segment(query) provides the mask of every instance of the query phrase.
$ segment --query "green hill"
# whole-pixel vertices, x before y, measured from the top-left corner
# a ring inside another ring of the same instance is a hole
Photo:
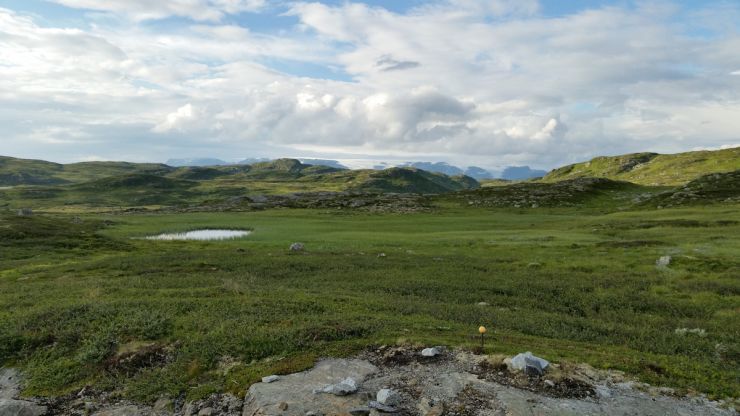
[[[38,160],[19,159],[15,158],[0,156],[0,186],[13,186],[26,184],[33,185],[48,185],[65,183],[66,181],[57,175],[63,170],[64,165]]]
[[[136,173],[109,177],[84,183],[64,187],[64,198],[68,202],[91,205],[108,205],[129,206],[152,205],[176,205],[188,203],[197,194],[192,190],[199,184],[194,181],[175,179],[149,174]]]
[[[648,205],[666,207],[715,203],[721,203],[740,202],[740,169],[732,172],[708,174],[700,177],[683,186],[659,194],[644,203]]]
[[[663,186],[675,186],[684,184],[701,176],[711,173],[729,172],[740,169],[740,147],[715,151],[699,151],[674,154],[640,153],[609,157],[598,157],[586,162],[569,165],[551,171],[541,180],[545,182],[554,182],[569,179],[588,177],[600,177],[631,182],[644,185]]]
[[[161,175],[171,172],[176,169],[163,164],[116,162],[84,162],[69,164],[61,164],[38,160],[22,159],[0,156],[0,186],[37,185],[52,185],[87,182],[112,176],[133,173],[139,173]]]
[[[604,178],[578,178],[552,183],[526,182],[512,184],[504,186],[492,186],[455,194],[451,197],[468,206],[526,208],[588,206],[599,207],[629,206],[637,199],[649,194],[650,190],[645,187],[626,182],[616,181]]]
[[[452,177],[439,173],[434,173],[414,168],[392,168],[380,171],[371,171],[367,174],[362,176],[350,189],[355,191],[386,193],[407,193],[436,194],[478,188],[479,184],[475,179],[465,176],[458,176]]]

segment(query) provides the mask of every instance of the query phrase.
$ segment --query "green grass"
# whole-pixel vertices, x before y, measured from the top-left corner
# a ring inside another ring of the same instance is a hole
[[[60,394],[90,383],[133,399],[151,401],[163,394],[201,397],[217,390],[243,393],[249,384],[265,374],[290,372],[309,367],[317,356],[350,354],[370,344],[404,341],[428,344],[475,345],[478,324],[491,329],[488,351],[511,354],[528,350],[554,361],[568,360],[622,370],[649,383],[703,391],[715,397],[738,397],[740,309],[740,211],[737,203],[705,207],[608,213],[580,208],[496,209],[465,208],[449,201],[432,213],[403,215],[304,210],[164,215],[83,215],[80,220],[67,215],[0,215],[0,363],[22,367],[28,376],[27,394]],[[254,229],[246,239],[223,242],[161,242],[132,239],[161,232],[189,230],[200,226]],[[123,349],[152,344],[168,349],[170,358],[157,365],[122,369],[112,364]],[[704,328],[706,336],[675,334],[675,328]],[[662,255],[674,256],[668,269],[656,269],[655,260]],[[297,240],[306,244],[306,253],[289,253],[288,246]]]
[[[609,157],[601,157],[595,158],[590,161],[569,165],[553,170],[543,178],[543,182],[549,182],[586,177],[603,177],[615,180],[629,181],[638,184],[656,186],[674,186],[681,185],[710,173],[730,172],[740,169],[740,147],[715,151],[698,151],[674,154],[640,153]]]

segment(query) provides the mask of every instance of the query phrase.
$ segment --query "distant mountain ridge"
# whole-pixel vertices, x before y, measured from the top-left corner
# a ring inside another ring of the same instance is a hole
[[[398,164],[383,163],[374,166],[373,170],[382,170],[394,167],[411,167],[431,172],[440,173],[451,176],[463,175],[471,177],[477,180],[494,179],[521,180],[544,176],[547,171],[532,169],[528,166],[511,166],[506,168],[501,172],[492,171],[476,166],[470,166],[464,169],[445,162],[405,162]],[[265,158],[249,158],[236,162],[228,162],[215,158],[191,158],[189,159],[169,159],[165,164],[176,167],[199,167],[239,165],[249,165],[276,160]],[[326,166],[341,169],[351,169],[339,161],[330,159],[296,158],[303,164]]]

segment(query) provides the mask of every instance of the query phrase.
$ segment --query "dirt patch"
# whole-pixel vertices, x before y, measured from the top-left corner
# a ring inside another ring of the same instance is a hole
[[[104,364],[105,369],[109,372],[131,376],[144,369],[148,368],[161,367],[171,362],[174,357],[175,345],[165,345],[157,343],[141,343],[134,346],[130,344],[122,346],[116,354],[108,359]]]

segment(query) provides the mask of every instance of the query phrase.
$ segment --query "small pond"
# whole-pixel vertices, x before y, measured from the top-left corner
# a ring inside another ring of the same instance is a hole
[[[214,229],[203,229],[179,233],[167,233],[146,237],[147,240],[162,240],[166,241],[183,240],[195,240],[199,241],[218,240],[226,240],[239,238],[248,236],[252,231],[238,230]]]

